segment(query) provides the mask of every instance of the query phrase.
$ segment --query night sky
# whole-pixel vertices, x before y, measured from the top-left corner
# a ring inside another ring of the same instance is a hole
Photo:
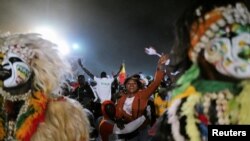
[[[174,36],[173,31],[173,26],[175,21],[183,9],[188,0],[26,0],[22,1],[18,0],[1,0],[0,9],[0,32],[8,32],[15,33],[32,31],[34,27],[39,26],[48,25],[56,29],[64,38],[69,44],[78,43],[80,48],[77,50],[72,50],[69,55],[73,58],[83,58],[85,66],[96,75],[99,75],[101,71],[105,71],[109,74],[118,70],[123,60],[126,66],[126,70],[128,74],[143,72],[148,75],[153,75],[156,68],[158,57],[154,56],[148,56],[144,51],[144,47],[154,46],[159,53],[169,51],[173,43]]]

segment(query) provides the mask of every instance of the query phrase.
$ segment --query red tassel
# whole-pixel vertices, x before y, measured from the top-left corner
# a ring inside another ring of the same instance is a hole
[[[200,121],[206,125],[208,125],[208,121],[207,117],[203,114],[199,114],[198,118],[199,118]]]

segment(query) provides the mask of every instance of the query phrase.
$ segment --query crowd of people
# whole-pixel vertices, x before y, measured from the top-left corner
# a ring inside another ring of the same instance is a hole
[[[121,69],[114,76],[108,77],[106,72],[101,72],[100,78],[95,76],[82,64],[80,60],[78,62],[79,66],[92,80],[88,82],[83,74],[77,76],[77,82],[71,81],[66,81],[67,83],[64,87],[62,93],[70,98],[74,99],[81,103],[84,109],[88,111],[89,118],[92,128],[91,133],[91,137],[93,137],[93,140],[97,139],[98,137],[105,141],[108,140],[109,135],[114,138],[119,133],[119,138],[124,139],[136,140],[144,138],[146,141],[149,137],[147,133],[156,120],[157,116],[156,111],[157,107],[154,103],[154,97],[161,97],[156,94],[159,87],[161,84],[161,92],[158,94],[162,96],[164,102],[166,95],[167,85],[169,81],[171,79],[167,79],[168,81],[164,81],[165,71],[165,64],[168,59],[169,61],[168,55],[162,55],[158,63],[155,78],[151,80],[146,80],[151,82],[149,83],[145,83],[145,78],[143,79],[141,73],[132,75],[125,80],[124,85],[118,82],[117,77],[120,73]],[[140,126],[140,130],[138,129]]]
[[[42,38],[36,34],[23,34],[5,35],[0,37],[0,103],[0,140],[40,141],[87,141],[91,140],[102,141],[208,141],[208,125],[229,125],[250,124],[250,110],[248,106],[250,100],[249,96],[250,86],[250,19],[249,6],[245,0],[212,0],[208,1],[202,0],[193,0],[176,22],[176,36],[175,43],[170,53],[160,55],[155,74],[153,79],[148,79],[140,73],[128,76],[123,84],[118,82],[117,77],[122,69],[114,75],[108,76],[106,72],[101,72],[100,77],[94,76],[79,59],[78,64],[84,73],[78,75],[76,81],[62,80],[63,76],[69,73],[70,66],[58,53],[57,46],[49,41]],[[91,81],[87,81],[86,76],[91,77]]]

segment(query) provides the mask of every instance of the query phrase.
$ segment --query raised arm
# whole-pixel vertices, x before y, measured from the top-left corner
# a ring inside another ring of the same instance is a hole
[[[78,59],[78,63],[79,65],[88,76],[92,79],[94,79],[94,76],[87,68],[83,67],[81,60],[82,59]]]
[[[165,70],[166,65],[165,64],[169,59],[168,55],[166,54],[162,54],[160,58],[157,65],[157,68],[153,82],[144,90],[143,90],[144,92],[143,97],[147,99],[148,99],[158,87],[160,85],[161,81],[166,73]]]

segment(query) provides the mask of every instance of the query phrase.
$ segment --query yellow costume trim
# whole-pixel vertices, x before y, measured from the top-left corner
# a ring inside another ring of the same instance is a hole
[[[40,122],[43,122],[45,117],[45,112],[47,105],[48,100],[46,96],[41,92],[36,92],[29,98],[27,104],[28,108],[24,111],[20,110],[20,116],[17,117],[17,119],[15,127],[15,138],[20,141],[29,141],[31,137],[36,130]],[[1,117],[0,120],[0,140],[4,140],[5,136],[6,138],[6,133],[4,123],[5,122]],[[22,105],[25,106],[27,105]]]
[[[154,97],[154,102],[156,110],[156,115],[158,116],[162,116],[166,110],[166,109],[168,106],[168,101],[164,100],[157,94],[156,95],[155,99]]]
[[[247,81],[244,81],[240,84],[244,87],[243,88],[240,94],[236,99],[236,100],[239,104],[240,108],[239,111],[238,124],[250,124],[250,117],[249,119],[250,111],[249,105],[250,101],[249,95],[250,89],[250,80],[245,80]]]
[[[29,101],[29,107],[34,109],[34,113],[33,113],[26,118],[22,124],[21,122],[20,128],[17,129],[16,134],[16,138],[20,140],[23,140],[30,139],[30,138],[36,129],[39,123],[44,120],[45,116],[45,110],[47,105],[47,101],[48,101],[44,94],[40,92],[36,92],[33,96]]]
[[[195,105],[200,102],[201,97],[200,93],[196,92],[192,93],[190,93],[190,95],[187,99],[187,100],[183,105],[181,108],[181,116],[186,116],[187,118],[187,124],[185,128],[187,133],[190,138],[190,141],[201,141],[200,134],[198,127],[196,126],[197,122],[200,122],[196,119],[195,118],[196,111],[195,109]]]
[[[169,106],[171,106],[174,100],[179,99],[185,98],[195,93],[196,93],[196,91],[195,86],[194,88],[191,84],[182,94],[178,94],[178,95],[173,98],[175,99],[173,99],[169,102]]]

